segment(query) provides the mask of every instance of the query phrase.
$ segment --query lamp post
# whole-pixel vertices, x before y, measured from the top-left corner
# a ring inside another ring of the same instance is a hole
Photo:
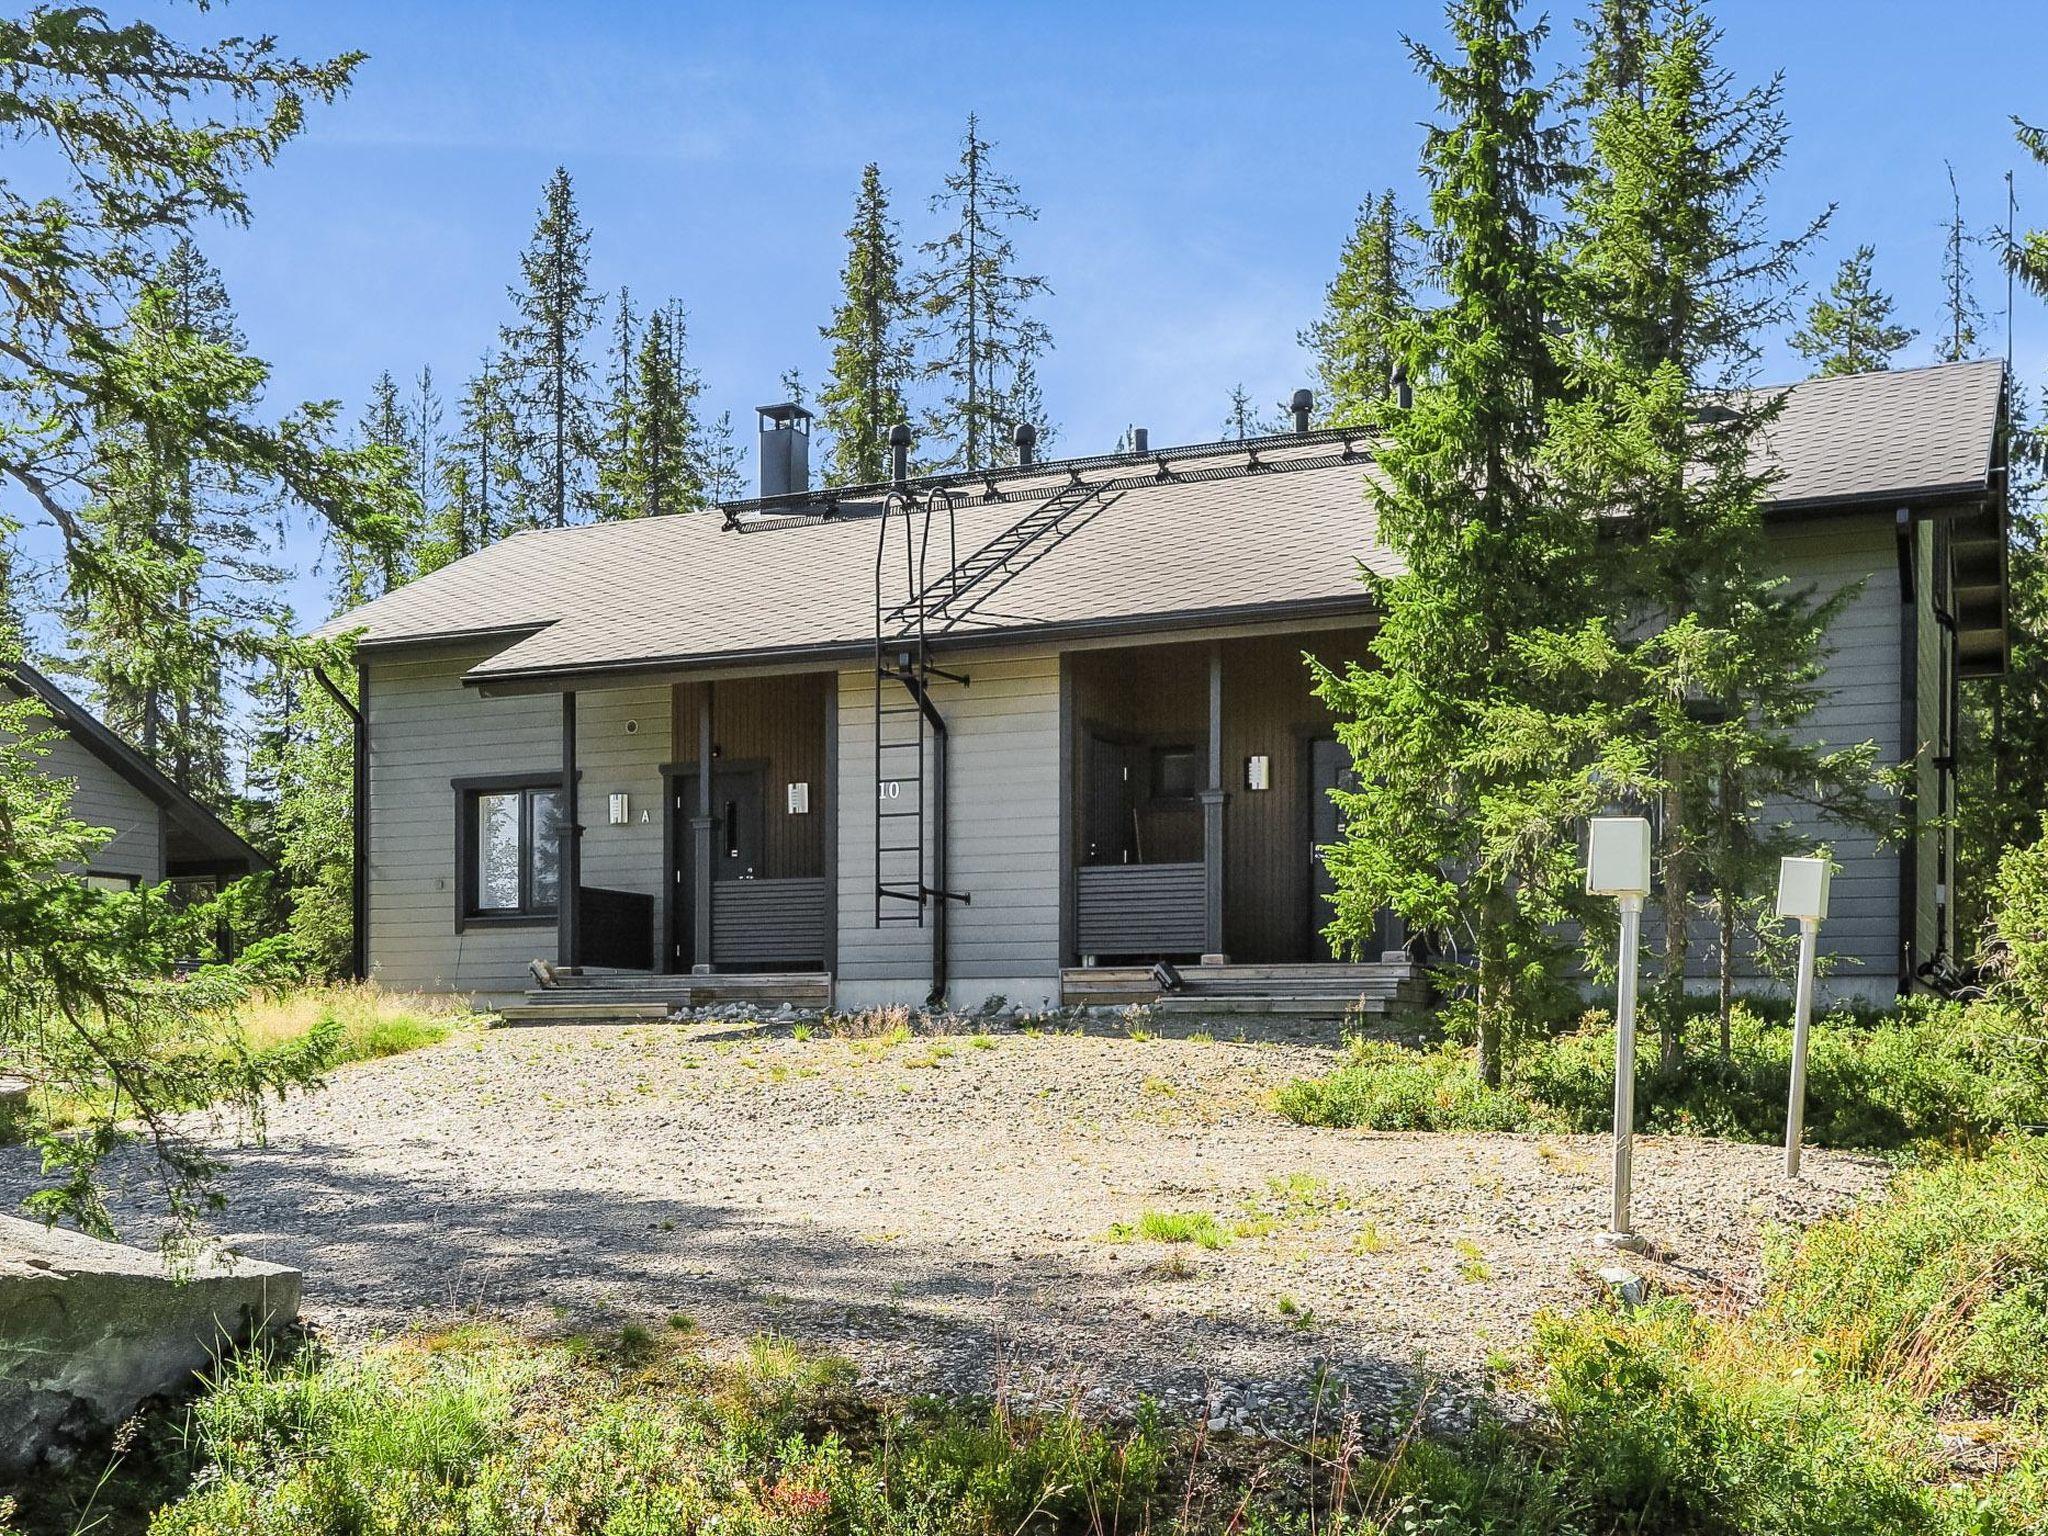
[[[1637,1246],[1630,1220],[1632,1181],[1633,1080],[1639,930],[1643,903],[1650,886],[1650,826],[1640,817],[1593,817],[1589,825],[1586,891],[1590,894],[1616,897],[1621,926],[1616,1015],[1616,1064],[1614,1098],[1612,1211],[1609,1227],[1599,1240],[1607,1246],[1626,1248]]]
[[[1782,859],[1776,912],[1781,919],[1796,919],[1801,927],[1795,990],[1795,1014],[1785,1151],[1786,1177],[1799,1178],[1803,1132],[1806,1068],[1814,988],[1818,926],[1826,916],[1832,869],[1829,859],[1814,857],[1787,857]]]

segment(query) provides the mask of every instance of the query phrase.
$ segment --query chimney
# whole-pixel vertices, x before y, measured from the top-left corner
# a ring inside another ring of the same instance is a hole
[[[1139,426],[1132,426],[1131,431],[1130,452],[1135,455],[1146,455],[1149,451],[1149,432],[1147,428]]]
[[[810,410],[792,402],[757,407],[759,422],[759,494],[764,498],[806,493],[809,489]]]
[[[1405,361],[1395,363],[1390,381],[1397,406],[1405,411],[1412,406],[1412,393],[1406,364]]]
[[[1294,432],[1298,434],[1309,432],[1314,403],[1313,394],[1306,388],[1295,390],[1292,396],[1289,407],[1292,415]]]
[[[1035,463],[1035,454],[1037,435],[1035,427],[1030,422],[1019,422],[1013,430],[1013,444],[1018,465],[1028,467]]]
[[[899,489],[906,486],[909,478],[908,465],[909,452],[912,440],[911,430],[907,424],[899,423],[889,429],[887,439],[891,452],[891,481]]]

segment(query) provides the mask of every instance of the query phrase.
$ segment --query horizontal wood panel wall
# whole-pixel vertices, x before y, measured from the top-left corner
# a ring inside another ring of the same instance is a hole
[[[555,694],[488,699],[461,684],[461,673],[486,652],[375,660],[369,666],[370,799],[369,906],[372,973],[387,985],[433,990],[512,993],[526,986],[528,960],[556,954],[553,921],[522,927],[473,926],[457,933],[455,778],[485,773],[532,773],[536,780],[559,780],[561,702]]]
[[[1204,864],[1198,863],[1085,866],[1076,872],[1076,935],[1081,954],[1109,956],[1154,953],[1199,953],[1203,945],[1205,904]]]
[[[825,830],[828,825],[825,728],[826,700],[833,681],[831,673],[723,679],[712,685],[713,741],[719,763],[764,763],[764,878],[819,878],[825,874]],[[673,762],[693,765],[698,755],[699,712],[705,684],[684,684],[675,686]],[[786,789],[793,781],[810,784],[810,811],[800,815],[788,813]],[[693,787],[678,785],[687,800]]]
[[[997,990],[1017,1000],[1052,998],[1058,990],[1060,893],[1059,814],[1062,774],[1059,758],[1060,659],[1056,654],[978,653],[956,659],[972,680],[968,687],[935,682],[935,700],[951,725],[951,881],[974,899],[951,913],[952,998],[970,1004]],[[886,997],[915,1001],[930,983],[930,932],[911,925],[875,928],[874,867],[875,797],[873,673],[864,668],[839,673],[839,737],[838,986],[843,1003]]]
[[[825,949],[828,892],[824,878],[723,880],[713,884],[712,909],[714,963],[725,969],[774,964],[799,964],[813,968],[822,966]]]
[[[131,877],[148,886],[165,878],[163,855],[163,814],[157,803],[68,735],[53,738],[39,766],[52,778],[68,778],[75,783],[68,810],[75,819],[108,834],[88,859],[85,867],[93,873]]]

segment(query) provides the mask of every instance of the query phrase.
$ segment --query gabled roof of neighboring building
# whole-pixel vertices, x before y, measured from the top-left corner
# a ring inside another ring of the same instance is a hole
[[[88,711],[46,675],[24,661],[0,668],[0,685],[11,681],[39,702],[53,724],[164,811],[182,837],[186,850],[184,857],[193,861],[242,862],[251,870],[270,867],[267,859],[202,803],[168,777],[144,755]]]
[[[1367,478],[1374,472],[1367,435],[1325,430],[912,481],[919,499],[936,492],[953,500],[954,550],[928,550],[924,574],[933,579],[1045,506],[1055,525],[952,622],[944,637],[952,645],[1369,612],[1360,566],[1392,573],[1399,559],[1379,542]],[[870,486],[735,503],[718,512],[519,533],[328,623],[322,634],[356,633],[365,649],[465,641],[493,651],[465,675],[474,685],[535,686],[570,677],[855,656],[874,641],[878,520],[890,487]],[[1987,361],[1807,381],[1789,387],[1763,448],[1776,477],[1771,512],[1782,517],[1863,504],[2003,506],[1998,464],[2005,381],[2002,363]],[[902,542],[890,547],[891,602],[905,595]],[[2003,656],[2002,522],[1995,627]],[[1980,651],[1990,622],[1977,614]]]

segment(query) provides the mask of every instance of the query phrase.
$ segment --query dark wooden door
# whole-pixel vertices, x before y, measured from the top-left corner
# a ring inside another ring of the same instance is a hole
[[[1120,864],[1136,861],[1133,834],[1134,793],[1132,780],[1136,754],[1132,744],[1092,733],[1086,742],[1082,830],[1082,863],[1089,865]]]
[[[711,877],[714,882],[765,876],[765,792],[763,771],[758,767],[714,767],[712,776]],[[674,852],[674,867],[669,874],[677,897],[670,907],[675,919],[668,943],[674,969],[687,972],[695,962],[695,845],[692,826],[698,804],[699,786],[694,770],[677,772],[672,780],[670,845]]]
[[[1331,902],[1336,886],[1320,854],[1322,849],[1341,840],[1344,828],[1342,813],[1329,794],[1334,789],[1354,789],[1357,781],[1349,752],[1335,739],[1317,739],[1310,744],[1310,840],[1309,863],[1311,882],[1309,913],[1309,953],[1317,960],[1327,961],[1337,958],[1322,930],[1335,914]]]

